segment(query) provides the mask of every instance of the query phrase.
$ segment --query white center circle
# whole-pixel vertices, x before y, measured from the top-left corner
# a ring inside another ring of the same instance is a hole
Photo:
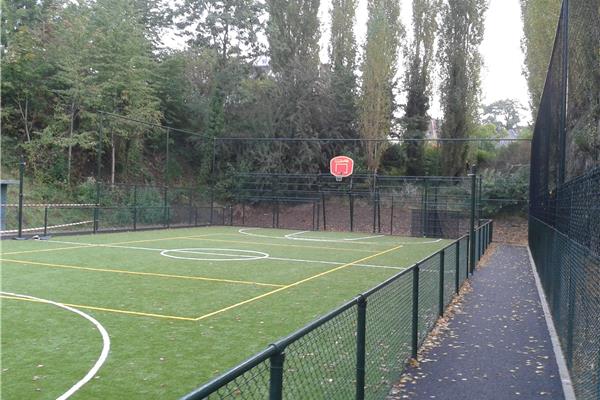
[[[164,250],[159,253],[163,256],[176,259],[207,261],[249,261],[268,258],[269,254],[263,252],[247,250],[235,249],[211,248],[186,248],[182,249],[174,249]]]

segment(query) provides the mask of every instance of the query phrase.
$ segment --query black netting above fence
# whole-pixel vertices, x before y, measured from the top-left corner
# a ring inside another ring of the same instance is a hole
[[[564,0],[550,64],[536,122],[532,143],[529,239],[530,247],[546,293],[572,379],[575,396],[582,399],[600,399],[600,344],[597,333],[600,328],[600,186],[600,3],[596,0]]]

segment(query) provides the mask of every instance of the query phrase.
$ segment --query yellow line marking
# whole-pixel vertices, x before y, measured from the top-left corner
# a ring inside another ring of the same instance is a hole
[[[40,249],[24,251],[1,253],[4,255],[14,255],[32,253],[44,252],[55,251],[63,250],[76,249],[90,247],[89,245],[85,246],[86,245],[82,245],[80,246],[60,247],[56,248],[46,249]]]
[[[94,244],[86,243],[81,243],[81,245],[65,247],[54,248],[46,249],[41,249],[22,251],[3,253],[3,255],[12,255],[43,252],[76,249],[98,247],[103,247],[115,245],[139,243],[148,242],[168,240],[174,240],[187,239],[191,237],[187,236],[184,237],[173,237],[163,238],[149,239],[130,241],[107,243],[98,243]],[[212,236],[216,234],[207,234],[205,235],[196,235],[193,237],[197,237]]]
[[[207,239],[201,236],[188,236],[181,239],[190,240],[200,240],[212,242],[219,242],[230,243],[243,244],[260,245],[267,246],[290,247],[300,248],[307,249],[315,249],[334,250],[344,252],[352,252],[350,251],[358,252],[377,253],[377,251],[363,249],[347,248],[324,247],[318,246],[299,245],[289,244],[279,244],[262,242],[242,241],[231,240],[221,239]]]
[[[232,309],[255,301],[299,285],[309,281],[354,265],[368,260],[399,249],[404,246],[400,245],[377,253],[334,268],[309,277],[266,293],[241,302],[232,305],[210,313],[201,316],[195,319],[197,321],[205,319]]]
[[[180,320],[191,321],[195,321],[195,318],[166,315],[133,311],[114,309],[108,308],[74,304],[66,303],[60,303],[68,306],[77,308],[94,310],[132,315],[151,317],[158,318]],[[44,303],[37,300],[31,299],[21,298],[11,297],[13,296],[0,295],[0,298],[10,299],[14,300],[27,301],[38,303]]]
[[[124,274],[133,275],[158,277],[167,278],[181,279],[205,281],[238,284],[273,287],[284,287],[284,285],[247,281],[212,278],[195,276],[177,275],[158,273],[130,271],[126,270],[112,269],[97,268],[76,266],[29,261],[6,259],[0,259],[3,262],[9,262],[21,264],[45,266],[49,267],[58,268],[80,270],[96,272],[103,272]]]

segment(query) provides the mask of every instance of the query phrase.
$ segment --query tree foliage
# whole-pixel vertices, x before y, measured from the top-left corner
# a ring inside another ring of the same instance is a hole
[[[361,137],[368,140],[373,139],[384,139],[390,135],[396,106],[394,91],[397,83],[395,78],[397,73],[399,51],[404,32],[400,19],[400,6],[397,1],[387,0],[369,0],[368,5],[369,18],[367,24],[367,36],[364,51],[364,60],[362,66],[362,88],[360,108],[360,131]],[[377,171],[383,149],[378,143],[369,141],[366,144],[366,157],[368,170]]]
[[[484,15],[487,8],[487,0],[475,0],[455,1],[447,0],[442,7],[442,20],[440,38],[439,58],[442,72],[441,99],[444,115],[441,134],[443,138],[456,139],[463,139],[468,137],[473,130],[478,119],[478,112],[480,88],[480,71],[482,62],[479,47],[483,39],[484,31]],[[458,175],[463,172],[467,153],[467,147],[464,143],[448,144],[442,148],[442,166],[448,175]]]
[[[407,49],[407,68],[405,76],[405,90],[407,94],[407,99],[405,109],[405,114],[402,120],[403,124],[403,138],[414,139],[420,140],[424,138],[429,126],[430,120],[428,113],[430,105],[431,89],[431,77],[434,61],[434,45],[436,36],[439,11],[441,4],[441,0],[413,0],[412,26],[413,32],[413,38]],[[419,141],[406,142],[407,164],[407,175],[422,175],[424,171],[424,143]]]

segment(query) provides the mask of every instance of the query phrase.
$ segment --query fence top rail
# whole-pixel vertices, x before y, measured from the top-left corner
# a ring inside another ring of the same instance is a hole
[[[403,176],[385,175],[373,174],[359,173],[347,178],[347,181],[361,179],[371,179],[374,177],[380,180],[414,181],[427,180],[460,181],[470,181],[471,178],[467,177],[435,176]],[[323,178],[328,178],[332,181],[334,180],[334,176],[329,173],[322,172],[318,173],[308,174],[284,173],[256,173],[247,172],[243,173],[238,173],[234,175],[238,177],[275,178],[316,178],[314,179]]]
[[[245,141],[268,142],[346,142],[369,142],[392,143],[415,142],[431,142],[435,143],[444,142],[529,142],[532,140],[528,138],[447,138],[429,139],[425,138],[421,139],[413,138],[391,139],[364,139],[356,138],[352,139],[338,138],[306,138],[284,137],[219,137],[214,140],[217,141]]]
[[[162,190],[166,189],[173,190],[198,190],[203,189],[199,186],[175,186],[164,184],[158,184],[136,183],[113,183],[102,181],[98,182],[104,189],[119,188],[125,188],[148,189],[158,189]]]
[[[29,204],[23,204],[23,207],[34,208],[82,208],[97,207],[99,204],[91,203],[47,203],[49,204],[43,203],[31,203]],[[19,207],[19,203],[15,204],[9,203],[11,204],[0,204],[0,207]]]
[[[289,335],[277,341],[262,351],[251,357],[237,366],[222,374],[212,380],[208,383],[187,395],[181,398],[181,400],[190,400],[203,399],[209,395],[258,365],[277,353],[283,352],[288,346],[326,323],[351,308],[368,299],[368,297],[413,271],[419,265],[440,254],[449,247],[456,246],[459,242],[468,237],[468,233],[443,248],[404,270],[398,273],[381,283],[357,296],[351,300],[313,321]]]
[[[277,348],[273,345],[269,345],[267,348],[252,356],[228,371],[220,375],[209,382],[190,393],[182,397],[181,400],[199,400],[205,398],[227,384],[268,359],[273,355],[277,353]]]

